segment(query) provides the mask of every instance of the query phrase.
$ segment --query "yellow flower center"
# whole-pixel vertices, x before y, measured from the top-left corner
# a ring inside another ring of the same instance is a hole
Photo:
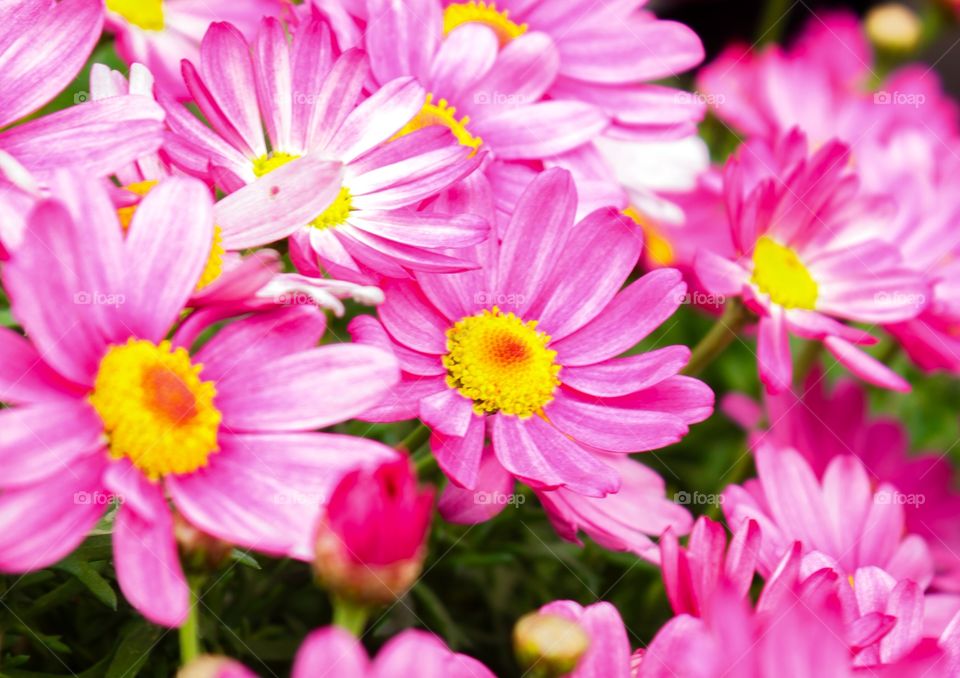
[[[476,2],[472,0],[468,2],[451,4],[444,10],[444,36],[448,34],[461,25],[472,22],[484,24],[492,29],[497,36],[501,47],[523,34],[527,31],[527,24],[518,24],[509,19],[508,10],[498,11],[494,2]]]
[[[352,209],[352,198],[349,190],[346,186],[342,186],[336,198],[324,212],[309,223],[312,227],[322,230],[338,226],[346,222]]]
[[[465,116],[458,120],[455,115],[456,108],[449,106],[445,99],[440,99],[438,103],[433,104],[433,94],[428,93],[423,107],[393,138],[395,139],[399,137],[430,126],[443,126],[449,129],[460,144],[473,149],[472,156],[482,144],[482,139],[470,133],[468,128],[469,116]]]
[[[536,330],[537,321],[524,321],[512,313],[503,314],[496,306],[479,314],[462,318],[446,332],[448,353],[442,359],[447,372],[446,383],[474,402],[474,410],[479,414],[500,412],[525,417],[541,412],[543,407],[553,399],[553,394],[560,381],[558,377],[561,367],[556,361],[556,352],[547,348],[550,337],[544,333]]]
[[[196,288],[199,291],[216,280],[222,272],[225,251],[222,245],[222,231],[219,226],[215,225],[210,253]],[[128,184],[122,188],[141,197],[146,196],[158,182],[154,179]],[[134,204],[116,209],[121,226],[125,233],[128,229],[138,205]]]
[[[106,0],[106,5],[108,9],[120,15],[129,22],[143,29],[158,31],[163,30],[164,26],[163,4],[161,0]]]
[[[652,220],[632,206],[622,212],[634,221],[642,230],[644,234],[644,241],[648,259],[658,266],[671,266],[675,259],[673,247],[669,241],[662,233]]]
[[[150,479],[155,480],[165,475],[190,473],[206,465],[210,455],[218,451],[218,431],[222,415],[213,403],[216,392],[214,383],[200,380],[201,364],[193,365],[185,348],[172,349],[169,340],[159,344],[131,338],[126,344],[111,346],[101,361],[89,401],[101,418],[108,437],[111,456],[118,459],[126,457]]]
[[[291,154],[280,151],[272,151],[253,160],[253,170],[255,175],[259,178],[288,163],[299,158],[299,155]]]
[[[798,308],[810,310],[815,308],[818,295],[818,286],[806,267],[792,249],[782,245],[767,236],[763,236],[756,243],[753,255],[753,272],[751,281],[762,292],[768,295],[772,302],[785,308]]]

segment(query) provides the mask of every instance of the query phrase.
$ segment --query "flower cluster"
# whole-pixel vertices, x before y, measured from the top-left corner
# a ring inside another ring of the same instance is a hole
[[[960,375],[960,203],[950,197],[960,175],[958,109],[928,68],[908,65],[888,73],[891,50],[904,55],[915,19],[906,9],[871,16],[816,15],[787,46],[728,47],[696,75],[696,93],[677,88],[705,58],[700,40],[685,24],[659,18],[641,0],[12,0],[0,6],[0,603],[18,623],[14,634],[76,588],[56,589],[23,619],[2,600],[23,573],[67,573],[117,609],[113,578],[132,609],[152,624],[180,629],[181,676],[253,676],[229,645],[207,642],[206,592],[230,601],[236,563],[281,558],[302,581],[264,573],[261,582],[327,591],[326,618],[282,610],[299,643],[283,658],[295,676],[492,676],[501,654],[476,652],[459,632],[437,634],[407,603],[423,599],[441,622],[452,615],[422,581],[481,522],[487,535],[505,524],[513,543],[499,554],[481,542],[451,572],[464,575],[450,590],[477,585],[463,569],[526,556],[545,537],[587,568],[614,553],[617,584],[638,562],[672,617],[643,637],[624,624],[634,615],[605,591],[584,604],[555,596],[549,577],[514,571],[524,587],[549,593],[510,620],[517,661],[532,676],[960,675],[960,498],[945,453],[911,454],[907,425],[868,407],[868,392],[895,403],[934,370]],[[718,430],[737,447],[733,468],[723,469]],[[388,639],[375,654],[360,643],[368,627]],[[92,567],[91,542],[108,534],[109,547]],[[690,482],[687,468],[707,470],[708,484]],[[14,651],[45,637],[31,630]]]

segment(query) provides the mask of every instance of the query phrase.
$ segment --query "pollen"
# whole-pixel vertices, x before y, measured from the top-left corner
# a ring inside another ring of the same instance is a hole
[[[164,27],[163,0],[106,0],[106,5],[108,9],[120,15],[129,22],[145,30],[161,31]]]
[[[444,10],[444,36],[448,34],[461,25],[468,23],[480,23],[491,28],[497,36],[501,47],[525,33],[528,28],[526,24],[518,24],[511,20],[507,10],[499,11],[494,2],[477,2],[473,0],[463,3],[453,3]]]
[[[551,337],[536,329],[537,321],[524,321],[512,313],[502,313],[497,307],[463,318],[446,332],[448,353],[442,359],[447,372],[446,383],[474,402],[474,411],[480,414],[501,413],[514,415],[525,418],[537,413],[553,399],[555,390],[560,383],[558,376],[562,366],[556,363],[556,352],[547,348]]]
[[[261,177],[300,157],[299,155],[291,154],[280,151],[273,151],[256,158],[253,162],[253,171],[256,177]]]
[[[123,189],[141,198],[147,195],[158,182],[155,180],[147,180],[136,182],[123,186]],[[128,230],[137,206],[136,204],[123,207],[117,209],[117,213],[122,227],[124,231]]]
[[[110,347],[100,363],[89,400],[103,422],[109,442],[109,454],[116,459],[127,458],[152,481],[170,474],[188,474],[206,465],[210,455],[218,451],[218,431],[222,415],[213,403],[216,392],[214,383],[200,379],[202,364],[193,364],[185,348],[172,349],[169,341],[156,343],[131,338],[127,343]]]
[[[455,107],[450,106],[445,99],[440,99],[436,104],[432,93],[428,93],[424,104],[420,111],[393,137],[396,138],[430,126],[443,126],[449,129],[460,144],[473,149],[473,156],[483,143],[481,138],[472,134],[468,128],[470,119],[468,115],[457,120]]]
[[[818,298],[818,288],[817,284],[794,250],[778,243],[767,236],[763,236],[756,243],[753,255],[753,272],[751,281],[760,291],[768,295],[773,303],[786,308],[814,309]]]
[[[340,190],[336,198],[324,212],[310,222],[310,226],[322,230],[335,227],[344,224],[347,220],[352,209],[352,197],[348,188],[344,186]]]

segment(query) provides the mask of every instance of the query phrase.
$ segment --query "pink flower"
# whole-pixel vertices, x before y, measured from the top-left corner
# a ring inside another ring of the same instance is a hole
[[[449,128],[461,144],[473,150],[488,150],[499,159],[538,160],[582,146],[609,126],[611,117],[593,103],[573,100],[542,100],[557,80],[561,58],[557,47],[547,33],[535,32],[519,35],[501,47],[501,33],[487,25],[472,21],[447,26],[446,14],[439,0],[413,0],[406,2],[368,0],[366,46],[375,80],[382,85],[399,77],[413,76],[426,91],[410,128],[431,127]]]
[[[570,678],[591,678],[597,676],[612,678],[631,678],[631,656],[630,643],[620,614],[612,604],[602,601],[583,607],[574,601],[558,600],[543,606],[538,611],[542,614],[549,614],[561,616],[578,624],[586,633],[589,639],[589,646],[572,673],[568,674]]]
[[[421,203],[470,173],[479,163],[442,128],[415,132],[387,144],[418,111],[425,93],[411,78],[394,79],[358,104],[369,71],[363,52],[351,50],[333,60],[328,27],[316,19],[300,25],[290,45],[279,22],[265,18],[252,50],[238,30],[227,24],[213,24],[201,44],[199,70],[189,62],[183,66],[186,84],[213,130],[202,125],[183,107],[169,102],[168,111],[174,138],[165,148],[176,164],[187,172],[210,179],[230,195],[218,204],[233,203],[238,234],[223,243],[231,249],[262,245],[293,234],[291,253],[300,271],[318,277],[318,264],[335,277],[366,282],[374,275],[406,277],[409,270],[452,271],[475,265],[454,253],[487,237],[488,224],[468,214],[455,215],[416,211]],[[279,210],[288,198],[314,195],[313,165],[332,161],[343,164],[343,174],[325,208],[276,221],[244,219],[239,212],[261,203]],[[291,181],[289,186],[273,186],[273,176]]]
[[[425,543],[432,515],[433,489],[420,490],[409,459],[400,457],[368,469],[358,469],[343,476],[331,494],[315,534],[315,569],[324,584],[341,595],[380,602],[392,602],[409,588],[419,575],[425,554]]]
[[[122,96],[96,102],[86,102],[86,93],[77,93],[74,98],[78,105],[20,124],[13,124],[41,108],[73,80],[85,63],[100,35],[103,22],[102,0],[62,0],[56,3],[43,0],[12,0],[0,6],[0,52],[3,56],[3,67],[0,72],[0,133],[0,150],[10,155],[30,171],[46,174],[59,169],[72,169],[88,175],[105,176],[143,154],[156,150],[161,142],[163,112],[152,100],[140,96]]]
[[[385,644],[372,662],[358,639],[340,628],[333,626],[314,631],[308,636],[297,653],[291,678],[390,678],[407,675],[425,678],[493,678],[493,674],[480,662],[468,656],[452,652],[439,638],[423,631],[409,630],[400,633]]]
[[[759,429],[760,410],[757,405],[740,394],[727,395],[722,408],[752,432],[753,441],[766,440],[775,446],[792,448],[802,455],[818,478],[822,478],[826,469],[835,458],[850,455],[857,457],[869,473],[874,483],[886,483],[897,488],[900,496],[910,500],[904,511],[906,528],[910,532],[924,537],[932,553],[936,566],[935,587],[960,593],[960,535],[954,518],[960,507],[960,496],[953,488],[953,468],[940,452],[910,455],[906,429],[900,422],[891,418],[869,418],[866,391],[855,381],[840,379],[833,388],[828,388],[820,371],[813,371],[803,387],[765,398],[767,429]]]
[[[788,389],[793,374],[789,340],[790,334],[821,341],[837,360],[863,379],[887,388],[909,390],[909,384],[885,366],[859,350],[855,345],[875,343],[875,339],[863,330],[852,328],[837,320],[873,323],[895,322],[915,317],[926,301],[929,290],[920,276],[905,266],[896,248],[874,237],[866,222],[882,215],[877,199],[861,194],[857,178],[846,170],[848,149],[833,141],[809,156],[805,137],[796,130],[771,148],[762,143],[748,144],[728,164],[725,177],[726,200],[736,255],[728,258],[706,249],[699,251],[695,264],[697,274],[708,292],[731,297],[739,296],[760,316],[757,351],[760,376],[770,393]]]
[[[282,0],[245,0],[241,2],[226,0],[107,0],[107,28],[116,35],[116,49],[121,58],[129,64],[141,61],[157,76],[160,87],[179,99],[186,99],[190,96],[180,76],[181,59],[197,60],[201,40],[211,24],[217,21],[226,21],[236,26],[247,35],[253,34],[262,16],[276,16],[284,6]]]
[[[22,572],[44,567],[73,551],[104,512],[107,497],[120,499],[113,535],[117,578],[126,597],[150,620],[167,625],[179,625],[187,615],[189,595],[177,555],[170,504],[193,526],[222,540],[271,553],[310,559],[310,524],[337,477],[358,465],[388,458],[394,453],[377,442],[311,431],[344,420],[374,405],[397,378],[396,360],[384,351],[355,345],[317,346],[326,318],[311,306],[284,308],[228,324],[192,355],[176,326],[208,260],[213,234],[213,209],[208,189],[194,179],[172,178],[162,181],[139,205],[125,234],[103,185],[58,174],[51,189],[63,202],[43,200],[31,214],[24,241],[2,271],[13,312],[29,339],[5,329],[0,334],[4,360],[0,368],[0,401],[13,406],[1,411],[0,567],[5,572]]]
[[[641,9],[647,2],[643,0],[593,5],[561,0],[544,0],[533,3],[522,0],[500,0],[489,2],[443,0],[443,32],[449,39],[460,25],[485,25],[495,34],[504,52],[516,44],[525,44],[545,34],[551,41],[550,58],[555,60],[556,76],[544,95],[551,100],[588,103],[601,110],[610,120],[609,135],[617,138],[662,139],[666,137],[678,138],[694,133],[705,107],[696,97],[677,90],[649,83],[675,76],[698,65],[703,59],[703,48],[698,36],[688,27],[673,21],[658,20],[652,13]]]
[[[860,22],[853,14],[835,13],[812,18],[796,44],[787,49],[773,46],[758,55],[741,46],[730,48],[702,72],[699,86],[720,103],[715,113],[742,134],[770,141],[798,126],[816,146],[836,138],[851,147],[850,165],[856,169],[865,191],[891,198],[893,212],[874,229],[875,236],[892,244],[902,252],[903,264],[925,279],[932,293],[919,317],[884,323],[921,368],[960,371],[960,310],[955,301],[960,278],[960,265],[956,264],[960,248],[952,229],[960,215],[956,202],[939,199],[960,177],[960,164],[953,151],[960,138],[956,103],[945,94],[936,74],[925,65],[911,64],[900,68],[879,85],[873,84],[872,55]],[[801,87],[784,87],[784,83],[802,83]]]
[[[621,489],[621,473],[598,451],[617,454],[654,449],[674,443],[685,435],[690,424],[705,419],[712,411],[713,394],[701,381],[676,375],[690,357],[687,347],[675,346],[619,358],[677,310],[685,288],[677,271],[661,269],[620,290],[636,263],[641,246],[634,224],[612,209],[598,210],[575,225],[576,193],[568,172],[552,170],[542,173],[524,193],[499,245],[494,240],[475,251],[481,262],[480,270],[443,276],[418,273],[415,282],[395,282],[384,288],[387,300],[378,310],[382,326],[368,318],[357,318],[350,329],[359,340],[394,349],[405,374],[393,396],[363,416],[371,421],[395,421],[419,416],[433,431],[431,446],[440,466],[456,485],[472,490],[478,488],[484,439],[489,436],[496,461],[512,476],[541,491],[562,488],[590,497],[601,497]],[[488,215],[493,209],[480,174],[472,192],[465,190],[458,198],[461,209]]]
[[[925,540],[917,534],[905,534],[905,508],[895,487],[885,482],[875,488],[868,472],[856,457],[848,455],[837,457],[830,462],[819,481],[802,455],[789,448],[778,448],[764,441],[754,449],[759,479],[728,487],[724,494],[724,513],[734,530],[747,520],[757,521],[762,535],[758,569],[762,575],[769,577],[781,555],[796,541],[803,545],[803,575],[828,567],[845,576],[852,575],[859,568],[872,565],[883,569],[897,579],[911,579],[923,588],[929,584],[933,573],[933,564]]]

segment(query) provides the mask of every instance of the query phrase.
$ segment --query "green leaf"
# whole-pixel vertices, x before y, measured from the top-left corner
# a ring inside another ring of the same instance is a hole
[[[230,559],[240,564],[253,569],[260,570],[262,569],[260,565],[254,557],[249,552],[245,552],[238,549],[233,549],[230,555]]]
[[[54,568],[69,573],[82,583],[95,597],[108,607],[115,611],[117,607],[117,595],[110,585],[89,562],[78,558],[75,553],[54,566]]]
[[[162,628],[143,622],[139,622],[130,626],[123,636],[106,673],[104,678],[132,678],[137,675],[149,657],[151,651],[164,632]]]

